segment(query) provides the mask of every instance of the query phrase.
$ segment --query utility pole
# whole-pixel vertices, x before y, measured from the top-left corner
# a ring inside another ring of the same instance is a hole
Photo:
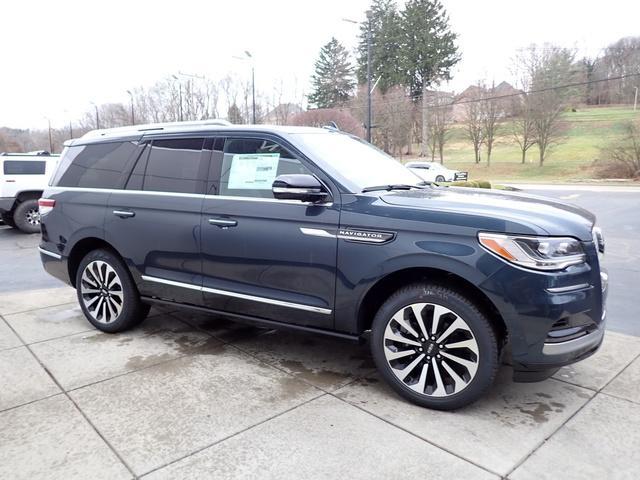
[[[73,131],[72,122],[70,119],[69,123],[70,139],[73,139]]]
[[[50,147],[49,150],[50,153],[53,153],[52,131],[51,128],[51,122],[49,118],[47,118],[48,124],[48,129],[49,147]]]
[[[178,80],[179,88],[179,121],[183,121],[183,109],[182,88],[182,84],[178,76],[172,73],[172,77],[176,80]]]
[[[637,106],[638,94],[638,87],[635,87],[634,107],[634,111],[636,111]]]
[[[135,125],[134,106],[134,102],[133,93],[129,90],[127,90],[127,92],[130,97],[131,120],[131,125]]]
[[[372,93],[371,76],[372,78],[371,69],[371,16],[372,14],[370,10],[366,12],[367,20],[367,114],[366,137],[367,142],[371,143],[372,113]]]
[[[376,81],[376,85],[371,85],[372,80],[371,61],[371,49],[372,45],[371,30],[372,27],[371,22],[372,13],[369,9],[366,13],[367,21],[367,119],[365,123],[366,140],[371,144],[372,112],[372,93],[380,78]],[[342,21],[355,24],[357,25],[359,22],[347,18],[343,18]]]
[[[429,134],[428,127],[428,110],[427,92],[426,83],[423,78],[422,95],[422,133],[421,150],[420,157],[427,157],[428,153],[428,138]]]
[[[96,129],[100,129],[100,125],[99,116],[98,106],[93,102],[91,102],[95,109],[96,128]]]

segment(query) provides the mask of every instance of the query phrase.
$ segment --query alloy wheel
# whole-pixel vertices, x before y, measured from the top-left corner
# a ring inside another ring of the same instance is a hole
[[[40,214],[38,209],[36,208],[30,208],[25,214],[25,216],[27,223],[33,226],[39,226],[40,224]]]
[[[444,306],[432,303],[415,303],[402,308],[389,320],[384,333],[384,353],[390,369],[405,386],[422,395],[433,397],[446,397],[459,393],[469,385],[476,375],[479,363],[479,350],[477,341],[468,324],[457,314]]]
[[[82,273],[80,289],[82,300],[86,309],[95,321],[106,324],[114,322],[119,316],[122,311],[124,303],[124,294],[121,280],[115,270],[107,263],[103,261],[96,260],[88,264]]]

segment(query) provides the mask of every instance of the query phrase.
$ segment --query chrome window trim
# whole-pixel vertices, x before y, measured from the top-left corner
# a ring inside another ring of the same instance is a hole
[[[55,186],[53,187],[48,187],[48,190],[55,191],[64,191],[94,193],[129,194],[164,196],[204,199],[234,200],[245,201],[280,203],[308,206],[320,206],[329,207],[333,206],[333,202],[325,203],[304,202],[293,200],[280,200],[272,198],[248,197],[199,194],[193,194],[174,192],[151,191],[137,190],[113,189],[75,187],[63,187]]]
[[[38,247],[39,252],[47,256],[49,256],[58,260],[62,260],[62,256],[61,255],[44,249],[40,247]]]
[[[187,283],[174,281],[151,276],[143,275],[142,279],[146,281],[158,283],[210,293],[237,298],[279,306],[309,311],[324,314],[331,314],[333,310],[324,308],[284,301],[257,296],[217,289],[210,288]]]

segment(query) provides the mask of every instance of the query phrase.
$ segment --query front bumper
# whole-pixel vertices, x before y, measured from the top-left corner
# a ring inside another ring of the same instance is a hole
[[[3,197],[5,198],[0,198],[0,214],[3,214],[12,210],[15,202],[15,198],[11,197]]]
[[[584,264],[572,266],[557,272],[535,272],[508,266],[498,269],[482,286],[500,312],[508,330],[508,350],[511,354],[515,381],[539,381],[550,376],[561,367],[584,359],[595,353],[602,343],[606,324],[606,314],[605,305],[608,292],[608,273],[600,268],[598,254],[593,243],[584,242],[587,260]]]

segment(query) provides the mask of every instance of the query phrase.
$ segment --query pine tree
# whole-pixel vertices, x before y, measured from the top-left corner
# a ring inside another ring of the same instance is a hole
[[[400,22],[401,18],[394,0],[373,0],[369,12],[368,20],[363,21],[360,25],[357,65],[357,83],[361,85],[367,82],[367,40],[369,21],[371,26],[371,67],[372,83],[379,79],[377,87],[383,94],[392,86],[402,84],[404,79],[401,62],[401,43],[402,31]]]
[[[334,37],[327,44],[322,47],[319,57],[315,64],[315,72],[312,77],[313,92],[308,97],[309,103],[314,105],[318,108],[333,108],[343,105],[350,97],[355,85],[353,77],[353,69],[350,63],[348,53],[344,46]]]
[[[402,43],[402,68],[405,73],[403,84],[409,87],[411,94],[416,98],[421,96],[424,88],[430,87],[434,83],[451,78],[451,69],[461,60],[455,42],[457,35],[451,31],[446,11],[439,0],[409,0],[401,13]]]

